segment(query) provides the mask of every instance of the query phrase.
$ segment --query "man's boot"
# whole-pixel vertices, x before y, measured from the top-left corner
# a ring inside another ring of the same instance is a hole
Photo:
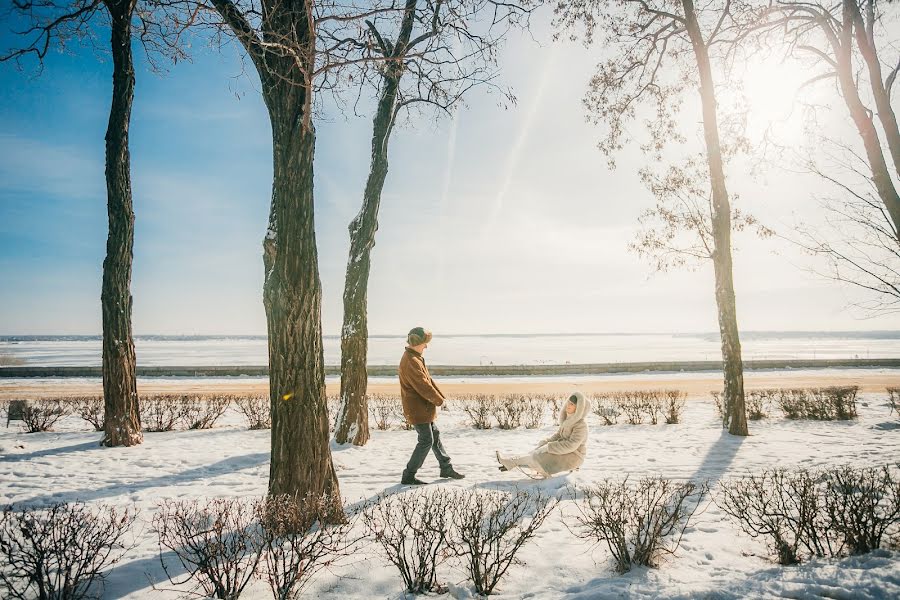
[[[428,483],[418,479],[414,476],[403,475],[401,482],[402,485],[425,485]]]
[[[442,470],[441,468],[440,477],[445,478],[458,479],[456,480],[463,479],[465,476],[455,471],[452,466],[450,466]]]

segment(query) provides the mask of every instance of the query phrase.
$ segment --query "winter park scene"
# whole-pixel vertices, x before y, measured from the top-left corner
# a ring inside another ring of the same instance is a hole
[[[476,599],[900,599],[900,3],[885,1],[597,0],[10,0],[0,13],[0,599]]]

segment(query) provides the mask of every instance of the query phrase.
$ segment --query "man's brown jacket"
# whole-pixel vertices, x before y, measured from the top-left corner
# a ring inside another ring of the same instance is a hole
[[[436,407],[443,404],[445,397],[430,376],[422,355],[410,348],[406,348],[399,365],[399,377],[404,414],[408,422],[412,425],[431,423],[436,420]]]

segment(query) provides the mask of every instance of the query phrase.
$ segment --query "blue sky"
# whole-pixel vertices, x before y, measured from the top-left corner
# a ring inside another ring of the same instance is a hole
[[[601,132],[585,122],[581,99],[598,53],[572,44],[554,46],[540,20],[535,40],[516,35],[502,56],[503,78],[520,99],[515,108],[500,110],[494,97],[477,91],[454,119],[419,119],[404,123],[394,135],[370,287],[370,332],[395,333],[420,323],[442,332],[715,331],[711,268],[657,275],[628,249],[639,212],[653,203],[635,174],[644,161],[636,147],[626,148],[613,172],[595,146]],[[136,224],[133,289],[135,332],[148,334],[264,334],[261,246],[270,198],[271,153],[269,122],[254,79],[244,74],[235,48],[216,53],[201,47],[191,61],[158,75],[139,64],[131,133],[132,169]],[[51,56],[40,78],[0,64],[0,334],[90,334],[100,332],[100,281],[106,234],[103,146],[111,84],[110,61],[90,50],[72,48],[73,54]],[[866,318],[846,308],[854,293],[806,272],[808,258],[782,244],[737,238],[736,273],[740,321],[742,329],[896,329],[897,317]],[[348,224],[357,211],[368,167],[370,120],[327,108],[317,125],[316,216],[326,334],[339,332]],[[812,207],[810,183],[779,173],[758,179],[739,172],[729,182],[769,225],[782,226]]]

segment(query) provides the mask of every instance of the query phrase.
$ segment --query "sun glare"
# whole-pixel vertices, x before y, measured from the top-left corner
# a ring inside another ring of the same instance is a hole
[[[785,143],[801,143],[803,134],[803,105],[820,97],[828,83],[824,81],[806,84],[818,74],[796,61],[782,61],[771,59],[748,61],[737,77],[739,86],[724,95],[727,102],[738,103],[742,95],[747,109],[747,128],[752,140],[767,134]]]

